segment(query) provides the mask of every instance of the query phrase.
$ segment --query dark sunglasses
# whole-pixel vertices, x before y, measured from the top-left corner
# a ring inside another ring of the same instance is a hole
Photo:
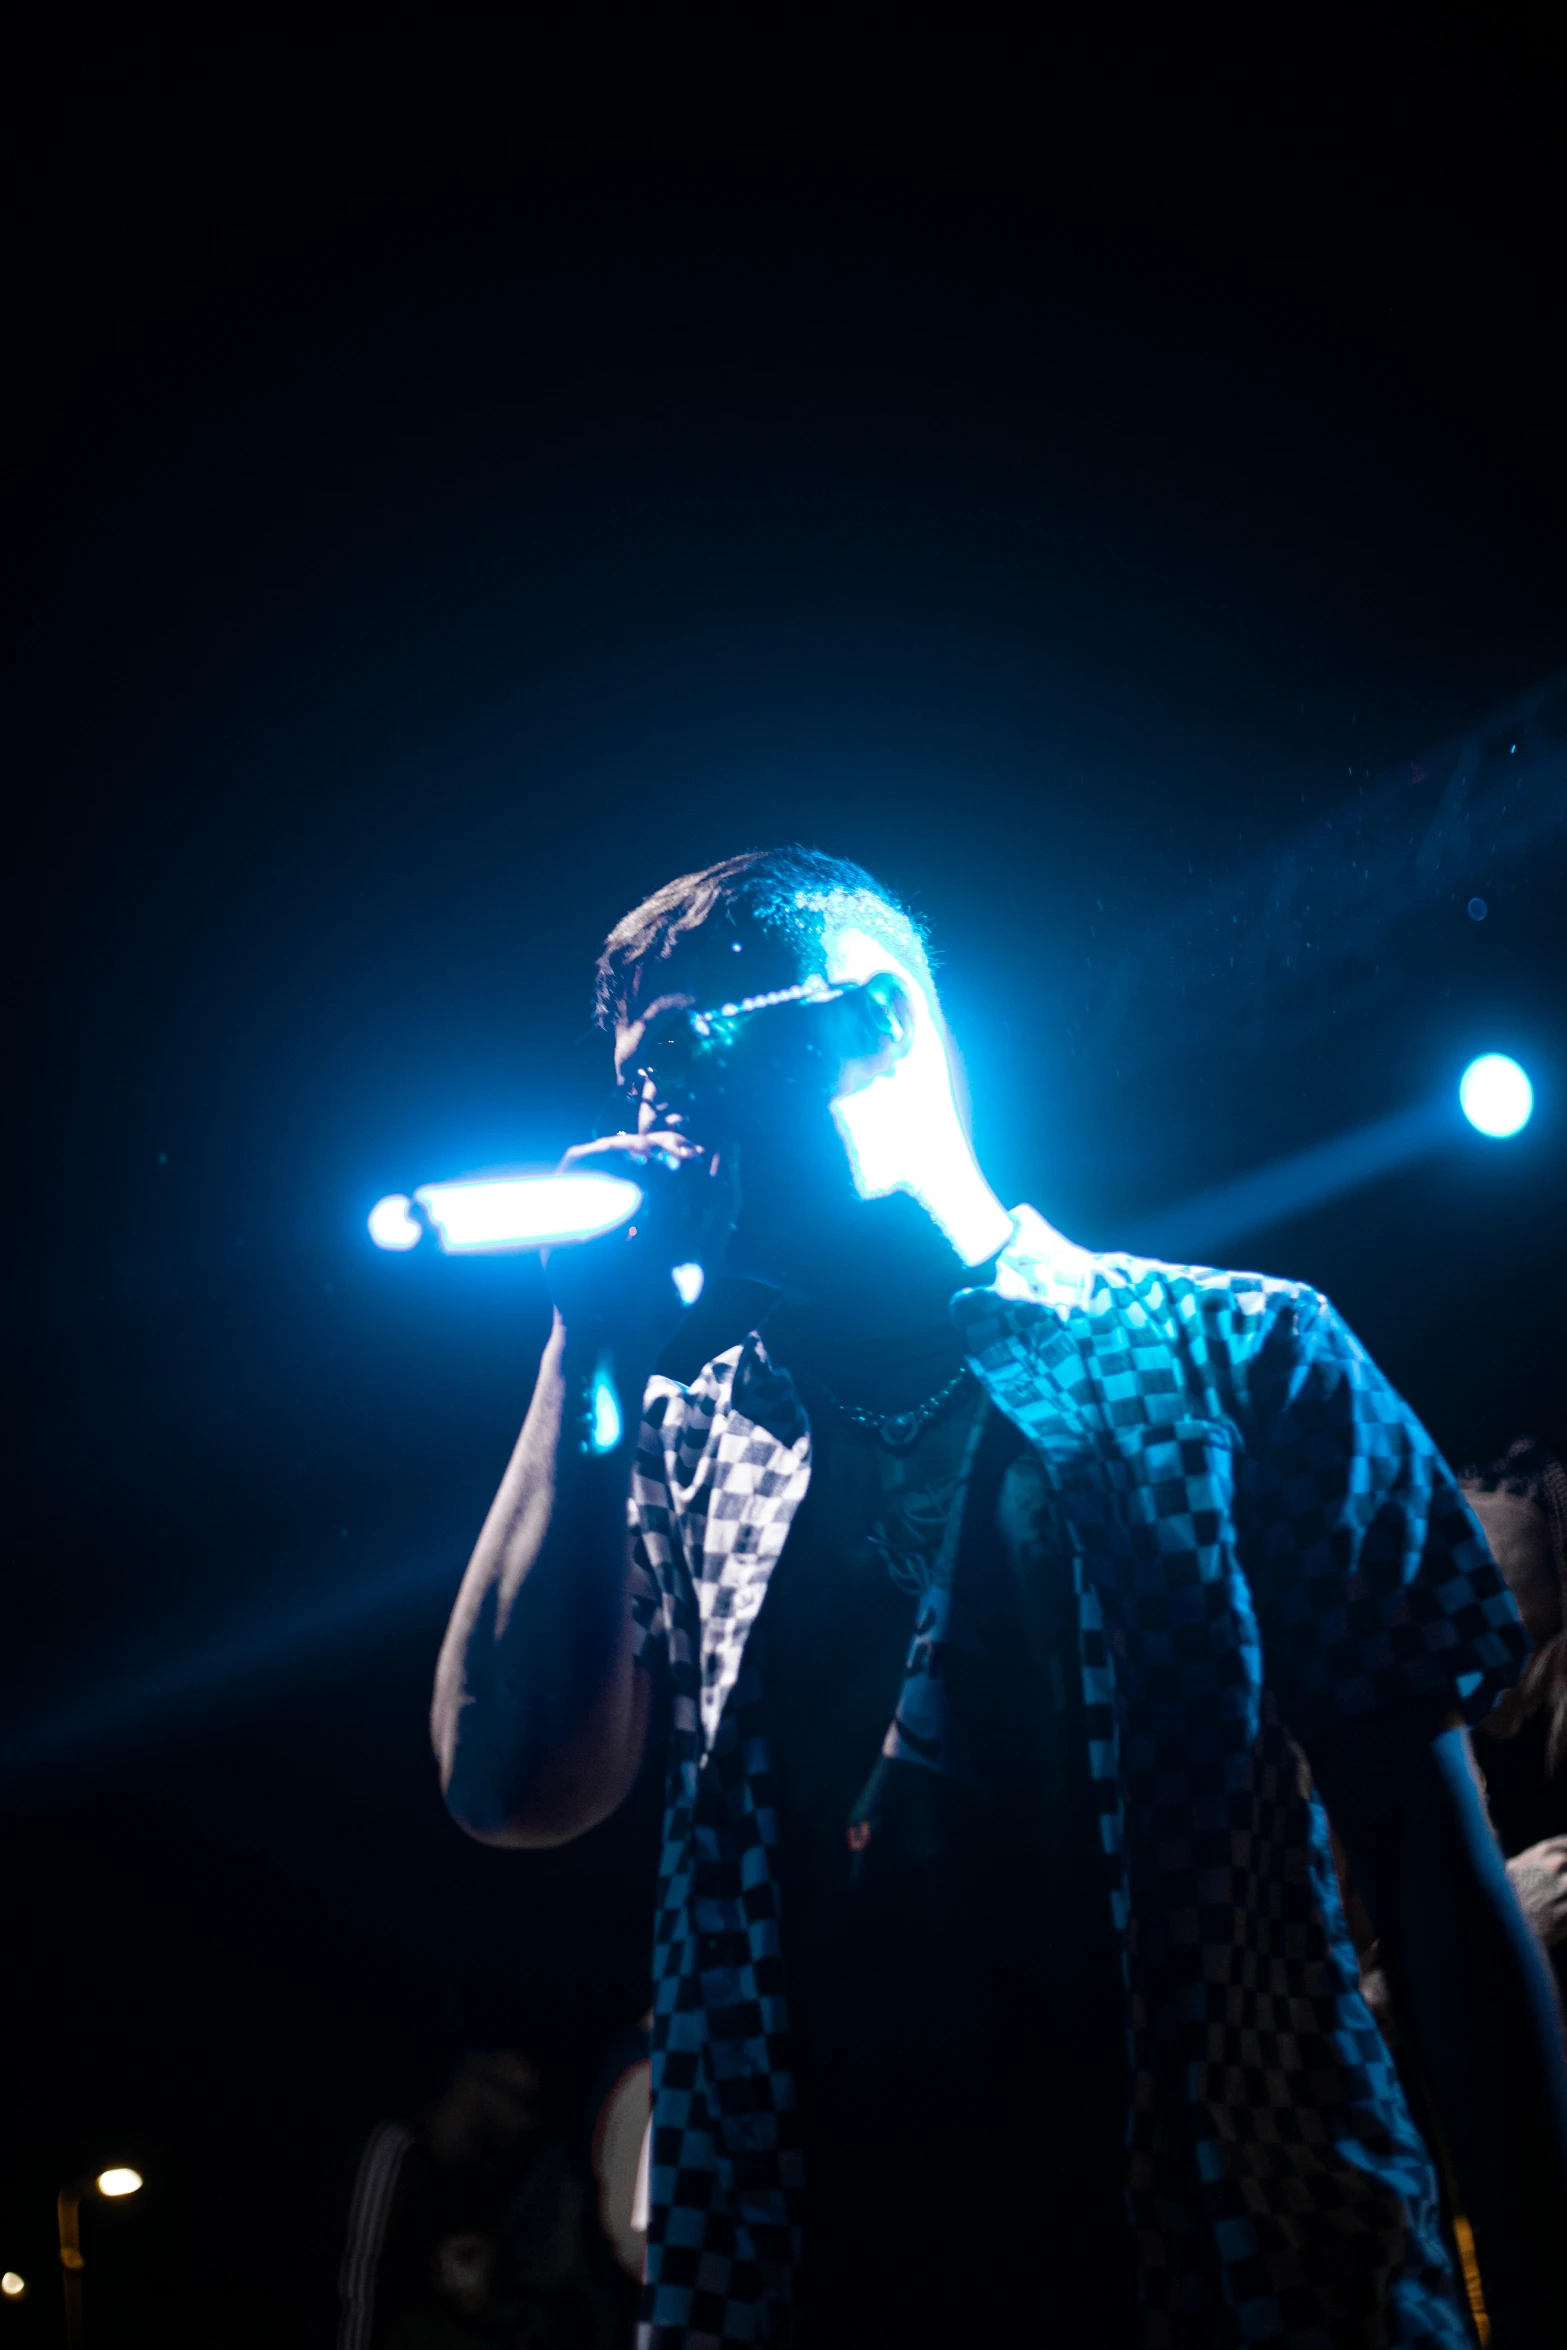
[[[600,1133],[632,1130],[650,1094],[660,1108],[685,1115],[698,1095],[722,1089],[738,1046],[753,1032],[760,1016],[784,1007],[826,1005],[853,991],[813,977],[803,983],[706,1008],[670,1007],[647,1025],[634,1056],[622,1071],[609,1113],[615,1123],[600,1122]]]

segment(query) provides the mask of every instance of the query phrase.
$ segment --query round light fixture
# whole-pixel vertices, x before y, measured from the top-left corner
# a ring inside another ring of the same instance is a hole
[[[95,2183],[100,2194],[107,2198],[115,2199],[135,2194],[144,2186],[142,2176],[133,2168],[126,2166],[115,2166],[107,2169],[98,2175]]]
[[[1524,1069],[1508,1055],[1490,1052],[1475,1059],[1464,1071],[1459,1088],[1460,1104],[1467,1119],[1481,1134],[1500,1139],[1516,1135],[1528,1123],[1533,1111],[1533,1087]]]

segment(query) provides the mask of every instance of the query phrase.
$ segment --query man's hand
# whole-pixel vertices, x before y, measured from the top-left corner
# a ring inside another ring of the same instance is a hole
[[[1506,1870],[1525,1915],[1547,1949],[1567,1938],[1567,1835],[1557,1835],[1539,1842],[1508,1861]]]
[[[709,1151],[675,1130],[658,1130],[636,1135],[620,1134],[572,1148],[561,1161],[559,1171],[622,1175],[643,1189],[643,1203],[630,1223],[589,1241],[564,1244],[545,1252],[545,1280],[568,1337],[606,1343],[630,1361],[650,1364],[679,1323],[684,1307],[670,1275],[674,1266],[696,1262],[710,1279],[721,1267],[738,1210],[737,1151],[733,1145]]]
[[[589,1241],[560,1245],[546,1253],[546,1277],[557,1311],[527,1419],[465,1575],[438,1666],[431,1727],[448,1806],[465,1829],[485,1841],[526,1845],[559,1843],[605,1819],[633,1785],[650,1735],[651,1682],[634,1664],[628,1582],[627,1492],[646,1382],[686,1308],[670,1276],[677,1265],[697,1262],[709,1276],[721,1265],[739,1202],[733,1150],[705,1149],[676,1130],[616,1136],[568,1151],[561,1168],[624,1174],[643,1190],[643,1203],[628,1224]],[[581,1443],[585,1401],[606,1355],[623,1404],[619,1440],[608,1453]]]

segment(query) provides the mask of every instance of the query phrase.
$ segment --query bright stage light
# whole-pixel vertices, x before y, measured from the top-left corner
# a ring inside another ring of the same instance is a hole
[[[25,2279],[15,2270],[6,2270],[0,2277],[0,2293],[8,2299],[20,2299],[26,2296],[27,2287]]]
[[[641,1204],[640,1187],[621,1177],[582,1172],[555,1176],[503,1178],[422,1186],[414,1196],[436,1226],[443,1249],[452,1252],[533,1248],[594,1237],[625,1223]]]
[[[406,1195],[388,1195],[376,1203],[367,1220],[369,1232],[376,1245],[384,1250],[401,1251],[414,1247],[422,1236],[422,1227],[410,1212],[411,1203]]]
[[[1479,1132],[1494,1138],[1507,1138],[1523,1130],[1533,1111],[1533,1089],[1527,1074],[1517,1062],[1504,1054],[1490,1053],[1475,1059],[1463,1073],[1459,1090],[1461,1107],[1468,1120]]]
[[[142,2188],[143,2181],[140,2173],[127,2166],[117,2166],[107,2169],[98,2175],[95,2183],[100,2194],[107,2198],[114,2199],[134,2194]]]

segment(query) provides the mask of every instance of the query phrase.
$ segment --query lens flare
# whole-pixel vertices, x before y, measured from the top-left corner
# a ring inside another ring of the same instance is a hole
[[[671,1271],[671,1278],[682,1303],[689,1307],[696,1303],[705,1285],[705,1274],[702,1266],[694,1261],[674,1266]]]
[[[1531,1118],[1534,1098],[1532,1085],[1524,1069],[1507,1055],[1492,1053],[1478,1057],[1464,1070],[1459,1089],[1461,1107],[1467,1119],[1480,1132],[1492,1138],[1507,1138],[1519,1133]]]

